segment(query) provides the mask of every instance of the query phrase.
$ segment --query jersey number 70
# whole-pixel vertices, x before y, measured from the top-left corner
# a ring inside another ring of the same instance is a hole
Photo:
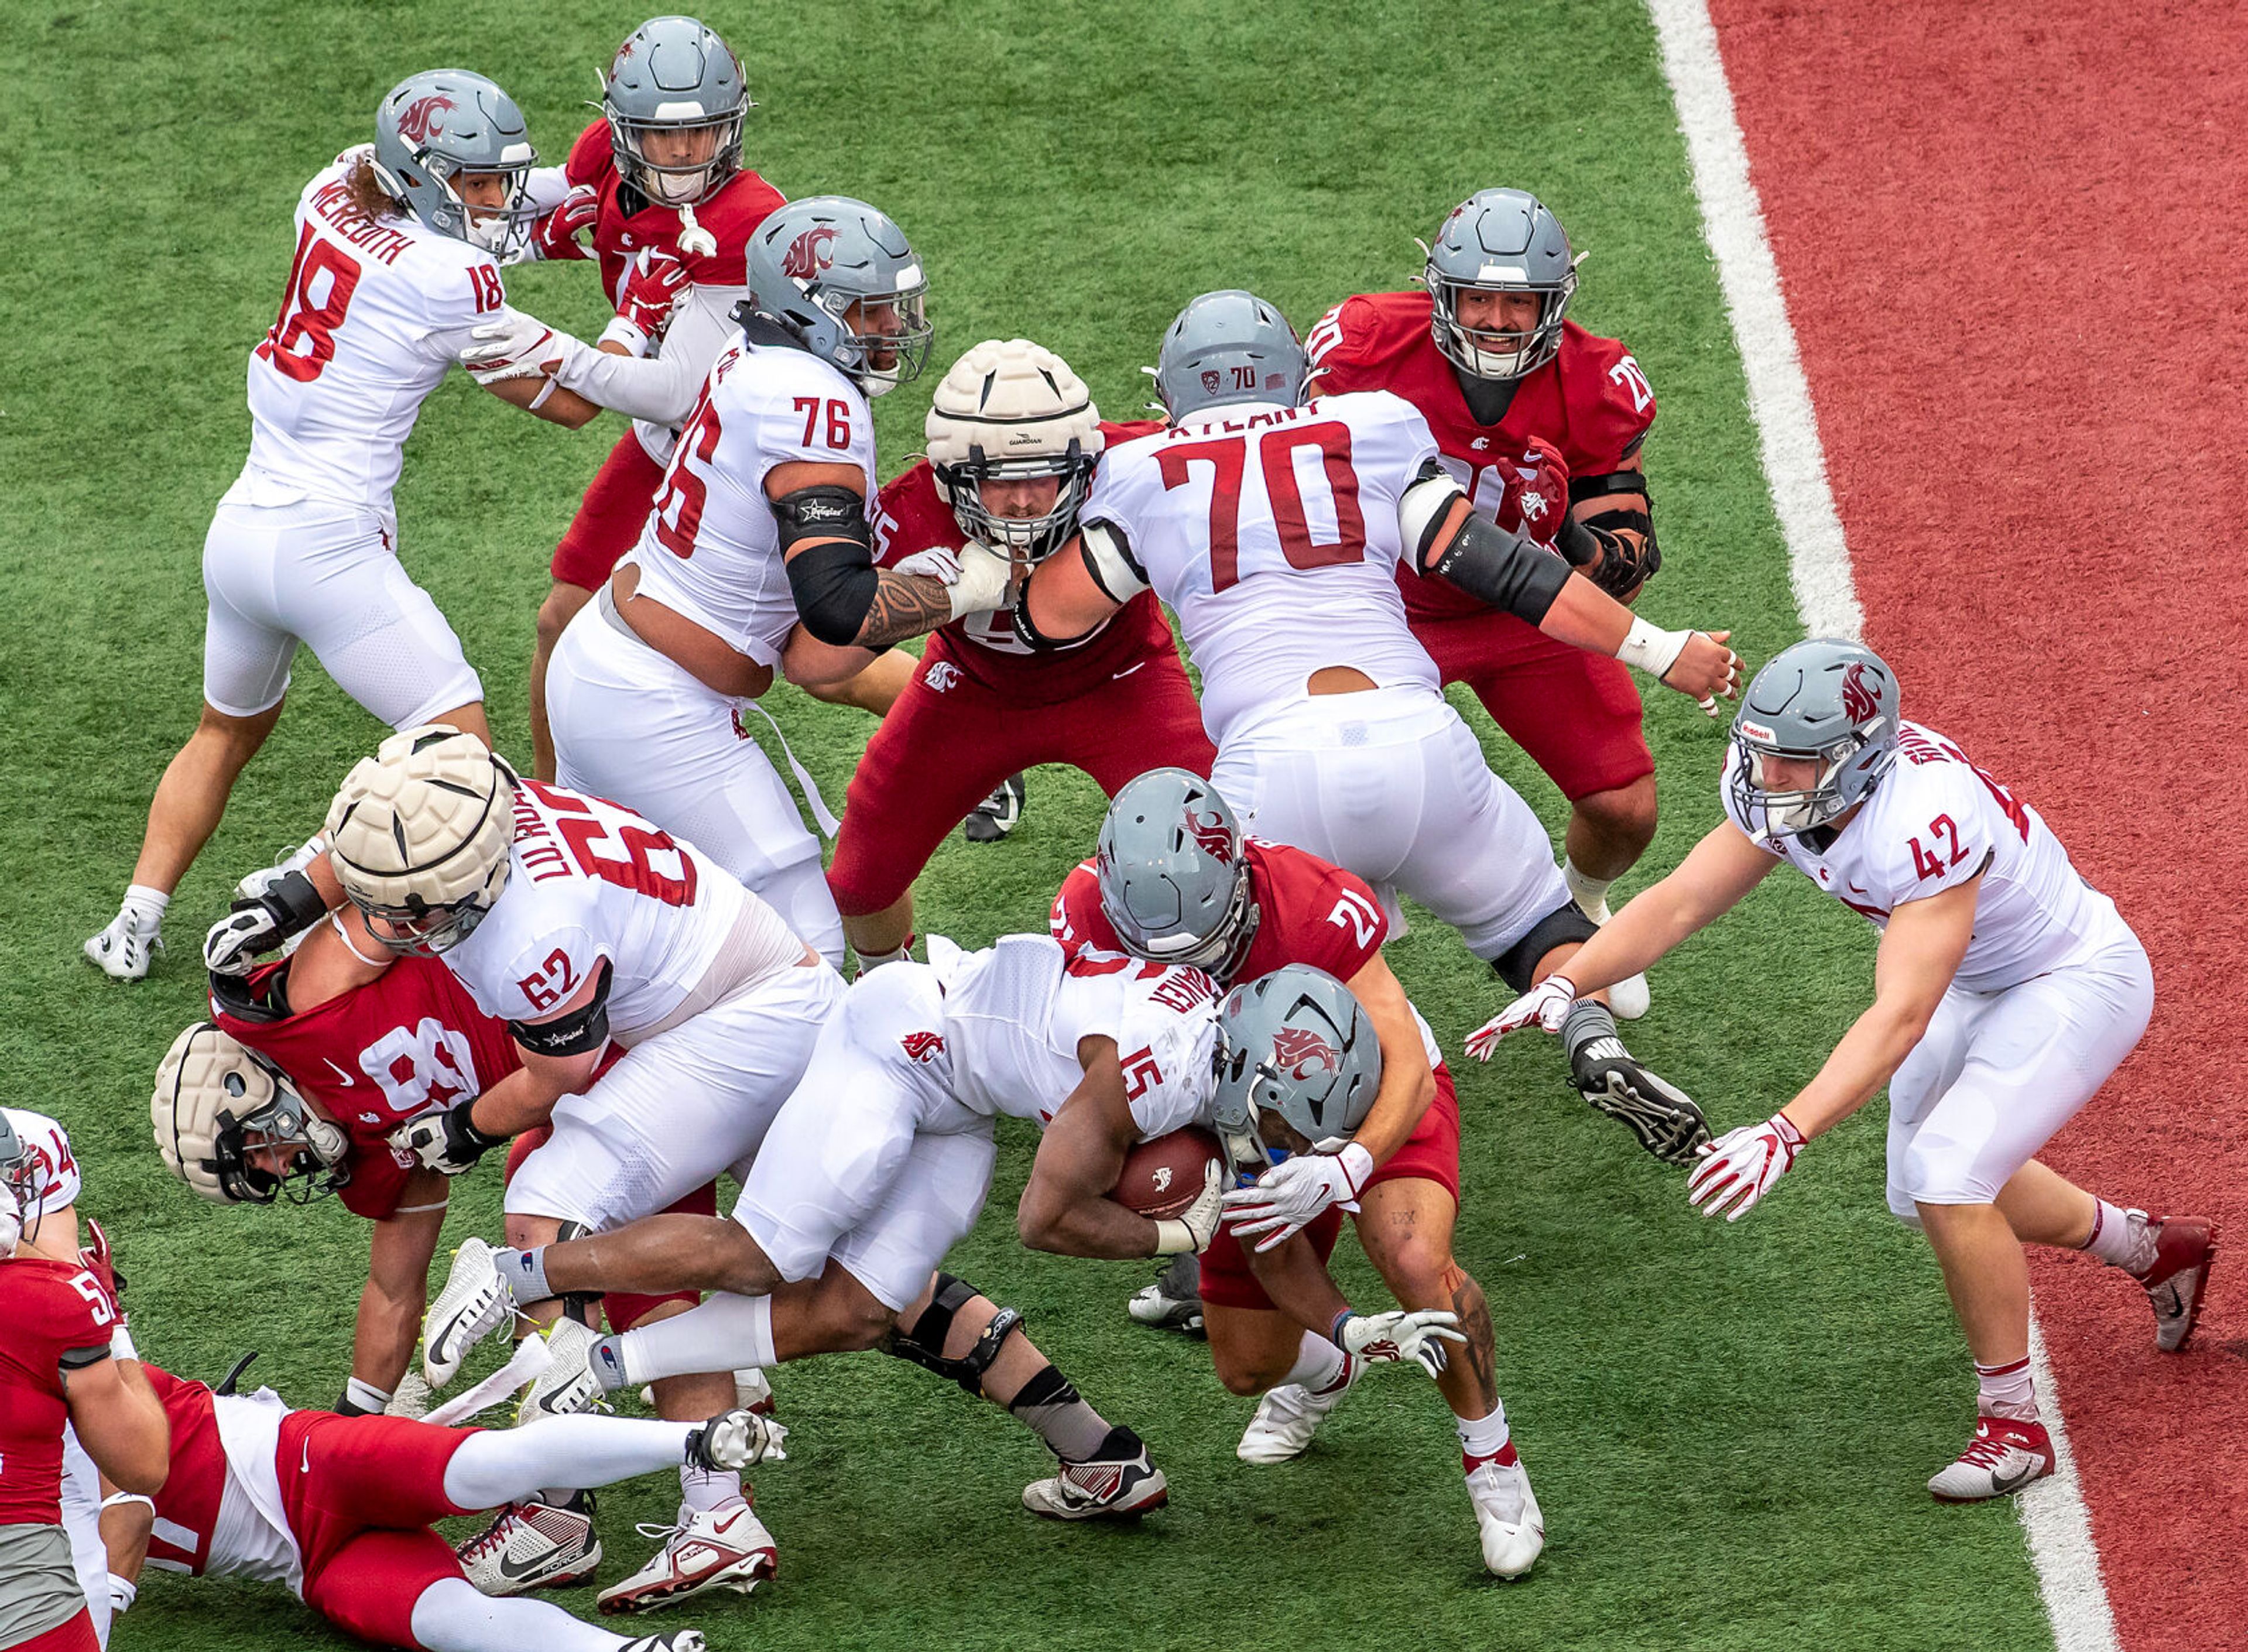
[[[1281,552],[1289,566],[1300,571],[1360,561],[1367,542],[1347,426],[1336,421],[1268,429],[1254,437]],[[1200,460],[1214,466],[1209,525],[1213,593],[1237,585],[1242,575],[1238,524],[1242,487],[1251,436],[1238,435],[1164,445],[1155,456],[1166,490],[1188,484],[1191,464]],[[1313,541],[1297,476],[1296,456],[1307,449],[1318,451],[1332,501],[1338,537],[1335,543],[1322,545]]]

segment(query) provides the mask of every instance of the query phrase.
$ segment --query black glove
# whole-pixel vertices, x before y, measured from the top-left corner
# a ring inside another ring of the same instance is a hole
[[[326,905],[309,877],[302,871],[293,871],[274,881],[262,895],[235,900],[227,915],[208,930],[202,951],[206,967],[215,975],[247,976],[257,956],[272,950],[326,916]]]
[[[476,1128],[470,1115],[474,1099],[463,1101],[441,1113],[425,1115],[391,1133],[390,1144],[412,1154],[421,1165],[452,1177],[468,1172],[485,1152],[507,1143],[508,1136],[489,1134]]]
[[[1628,600],[1661,566],[1661,555],[1651,537],[1628,540],[1617,533],[1572,518],[1565,521],[1555,542],[1565,560],[1601,590],[1621,600]]]

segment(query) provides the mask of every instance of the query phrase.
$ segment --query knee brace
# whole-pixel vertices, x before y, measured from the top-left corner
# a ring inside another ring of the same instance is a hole
[[[1589,940],[1597,931],[1597,926],[1571,901],[1539,920],[1525,935],[1489,963],[1493,970],[1518,993],[1528,991],[1537,963],[1555,946]]]
[[[983,1376],[996,1361],[1006,1339],[1020,1330],[1024,1317],[1018,1310],[1001,1306],[970,1352],[959,1359],[947,1359],[942,1353],[957,1312],[981,1293],[971,1284],[948,1273],[939,1272],[933,1300],[908,1333],[894,1333],[886,1343],[884,1350],[953,1381],[971,1395],[981,1394]]]

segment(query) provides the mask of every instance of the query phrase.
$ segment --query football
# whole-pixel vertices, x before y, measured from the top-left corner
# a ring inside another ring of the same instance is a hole
[[[1223,1164],[1223,1149],[1216,1135],[1205,1128],[1189,1126],[1137,1145],[1128,1152],[1110,1196],[1139,1213],[1158,1220],[1175,1218],[1182,1215],[1202,1192],[1209,1163]]]

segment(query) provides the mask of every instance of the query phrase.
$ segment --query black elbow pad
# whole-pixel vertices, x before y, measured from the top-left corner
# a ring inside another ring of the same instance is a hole
[[[518,1045],[535,1053],[565,1058],[600,1050],[609,1039],[609,1020],[607,1004],[612,984],[613,970],[609,961],[604,958],[593,995],[586,1005],[559,1018],[536,1022],[510,1022],[507,1029]]]
[[[807,631],[821,642],[845,647],[855,642],[876,594],[881,579],[874,566],[871,531],[861,497],[846,486],[829,483],[794,490],[770,502],[779,531],[780,545],[798,613]],[[796,546],[815,540],[799,552]]]
[[[1470,512],[1449,544],[1441,549],[1427,571],[1495,607],[1517,615],[1532,625],[1540,623],[1572,574],[1568,564],[1525,538],[1506,531],[1479,512]]]

